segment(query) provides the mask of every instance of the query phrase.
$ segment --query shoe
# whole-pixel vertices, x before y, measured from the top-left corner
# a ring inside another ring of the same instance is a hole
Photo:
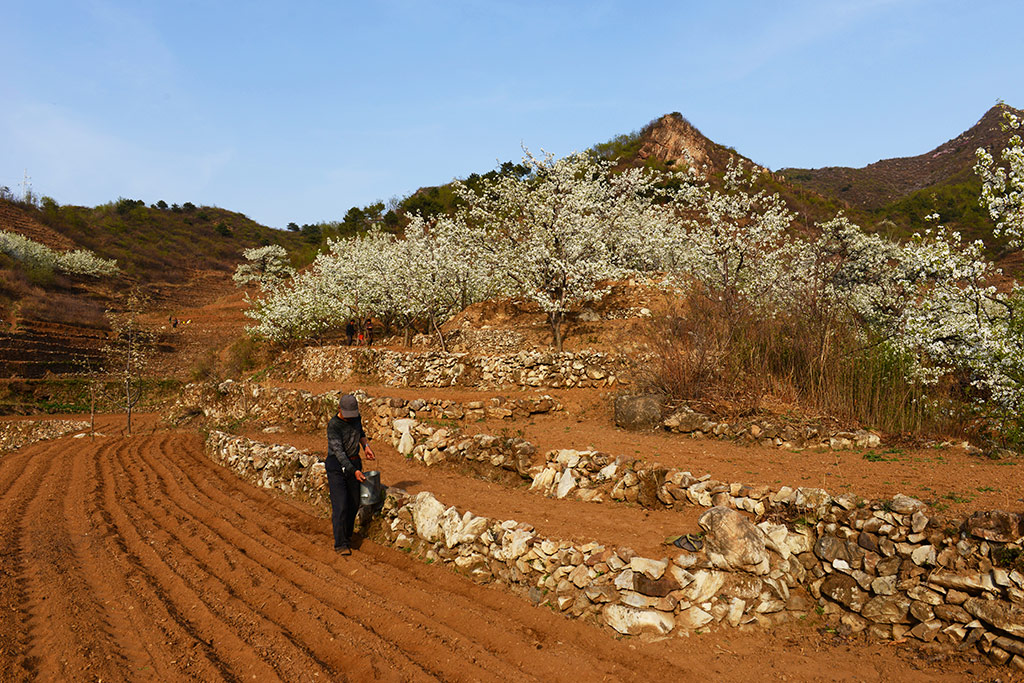
[[[681,549],[691,552],[698,552],[703,546],[703,541],[699,535],[695,534],[686,534],[673,541],[673,545]]]
[[[348,556],[352,554],[351,548],[347,547],[336,547],[335,552],[340,555]]]

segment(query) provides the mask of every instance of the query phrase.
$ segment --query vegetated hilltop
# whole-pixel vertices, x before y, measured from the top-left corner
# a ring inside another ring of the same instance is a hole
[[[72,275],[0,254],[0,378],[28,378],[82,371],[84,361],[98,358],[108,332],[105,310],[120,308],[119,295],[137,286],[151,298],[154,309],[169,310],[210,300],[232,288],[230,277],[245,248],[276,243],[294,251],[303,247],[302,236],[262,226],[241,214],[214,207],[147,205],[140,201],[124,199],[93,208],[60,205],[48,197],[38,202],[0,199],[0,231],[19,234],[56,250],[87,249],[104,258],[115,259],[120,270],[117,275],[98,277]]]
[[[230,273],[241,259],[242,249],[269,244],[280,244],[291,250],[303,244],[299,235],[263,226],[243,214],[216,207],[198,206],[188,203],[168,207],[162,202],[148,207],[140,200],[122,199],[96,207],[61,206],[51,200],[43,200],[39,206],[19,204],[19,208],[31,218],[62,235],[79,247],[89,249],[104,257],[116,259],[126,278],[137,283],[184,282],[196,271],[212,270]]]
[[[981,184],[973,169],[976,162],[975,152],[980,146],[994,153],[1004,147],[1011,134],[1002,129],[1004,111],[1024,115],[1022,111],[1000,104],[992,108],[971,128],[927,153],[912,157],[884,159],[861,168],[831,167],[816,169],[781,168],[777,173],[786,182],[838,200],[848,206],[852,215],[867,215],[866,226],[888,221],[896,234],[905,234],[910,226],[929,213],[938,212],[941,222],[960,230],[971,239],[980,238],[994,247],[1002,246],[992,238],[992,223],[978,202]]]

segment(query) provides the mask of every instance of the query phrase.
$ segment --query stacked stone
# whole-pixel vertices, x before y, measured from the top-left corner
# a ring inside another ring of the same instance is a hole
[[[476,400],[463,403],[445,399],[415,399],[411,400],[387,397],[370,397],[361,392],[357,392],[358,398],[374,408],[377,416],[382,419],[381,428],[386,428],[385,421],[395,418],[480,421],[485,419],[492,420],[503,419],[507,420],[528,418],[532,415],[549,413],[563,410],[562,405],[549,395],[519,398],[493,397],[485,401]]]
[[[315,395],[307,391],[276,387],[265,387],[256,383],[228,380],[218,383],[191,383],[185,386],[171,411],[171,421],[177,421],[198,414],[218,423],[251,419],[278,425],[287,424],[297,429],[312,429],[325,428],[328,421],[337,409],[337,403],[342,392],[336,391]]]
[[[1019,570],[1020,544],[1024,531],[1024,519],[1018,514],[996,511],[975,513],[958,524],[929,517],[922,502],[905,496],[895,496],[890,502],[866,504],[851,497],[840,499],[816,525],[818,536],[811,557],[801,558],[811,577],[808,584],[812,595],[825,597],[841,622],[856,632],[867,629],[872,637],[900,639],[906,637],[958,647],[976,644],[998,664],[1013,659],[1013,665],[1024,669],[1024,575]],[[1009,567],[998,566],[1009,560]]]
[[[212,459],[233,471],[247,481],[263,488],[280,491],[289,495],[323,505],[329,505],[326,484],[326,473],[323,462],[318,455],[305,452],[291,446],[263,443],[213,430],[207,435],[206,450]]]
[[[445,335],[445,344],[449,350],[457,352],[470,352],[488,354],[499,354],[514,353],[528,345],[524,336],[517,331],[500,329],[484,329],[468,325]],[[439,343],[437,337],[433,335],[419,335],[411,341],[414,346],[438,348]]]
[[[630,549],[539,538],[532,526],[511,520],[495,521],[439,503],[428,491],[413,496],[389,488],[380,524],[372,530],[379,540],[444,563],[479,581],[499,581],[573,616],[596,619],[625,634],[686,632],[716,624],[738,627],[748,624],[768,625],[817,608],[841,626],[879,638],[912,638],[950,648],[978,647],[994,661],[1024,668],[1024,574],[1018,569],[1024,526],[1024,516],[1000,511],[980,512],[960,521],[929,517],[923,502],[901,495],[885,501],[866,501],[848,493],[833,499],[824,490],[783,488],[758,499],[772,516],[756,524],[734,508],[716,504],[700,517],[704,545],[701,551],[657,558],[640,558]],[[206,441],[210,456],[254,483],[326,505],[323,465],[317,457],[289,447],[264,444],[212,431]],[[696,502],[744,498],[745,485],[714,482],[709,478],[689,480],[673,472],[663,484],[681,487]],[[571,470],[587,460],[590,473],[629,467],[630,463],[589,452],[562,452],[555,459]]]
[[[194,383],[186,385],[171,412],[173,420],[199,414],[216,422],[250,419],[275,425],[285,424],[297,429],[322,429],[336,412],[339,398],[344,392],[339,390],[316,394],[306,391],[229,380],[219,383]],[[509,399],[496,396],[485,401],[458,402],[445,399],[404,399],[392,397],[371,397],[361,391],[355,391],[360,402],[382,419],[377,428],[380,434],[387,436],[392,416],[451,421],[476,421],[486,419],[520,419],[533,415],[563,410],[562,405],[549,395]]]
[[[761,517],[773,504],[773,496],[769,487],[723,482],[711,479],[710,475],[695,477],[690,472],[650,465],[641,460],[609,455],[598,451],[561,449],[548,451],[544,465],[534,471],[531,489],[549,497],[564,498],[571,496],[582,500],[598,502],[612,500],[637,504],[649,508],[674,507],[691,504],[705,507],[720,506],[742,510]],[[799,507],[807,507],[824,493],[816,489],[800,489],[796,493],[785,487],[775,494],[784,498],[793,492],[793,500],[799,500]]]
[[[0,453],[14,450],[41,441],[59,438],[75,431],[89,430],[90,422],[67,420],[21,420],[0,423]]]
[[[675,630],[687,632],[720,622],[736,626],[743,624],[770,624],[796,614],[804,614],[812,605],[805,596],[793,592],[804,569],[768,552],[761,531],[736,512],[716,507],[701,518],[710,538],[718,541],[711,552],[683,553],[657,559],[640,557],[628,547],[609,548],[597,543],[577,543],[539,538],[532,526],[511,520],[495,521],[445,506],[426,491],[411,497],[400,491],[389,491],[379,532],[380,539],[430,560],[448,564],[480,582],[498,581],[527,593],[537,603],[546,603],[572,616],[599,620],[623,634],[667,634]],[[795,534],[799,548],[809,546],[803,536]]]
[[[515,473],[523,478],[529,478],[534,457],[537,451],[534,445],[519,437],[500,437],[484,434],[477,434],[466,437],[454,428],[436,427],[411,417],[394,419],[393,415],[402,414],[403,409],[385,405],[377,407],[371,430],[377,437],[389,438],[396,449],[402,454],[432,467],[440,463],[477,462],[495,468]]]
[[[793,450],[818,447],[834,450],[867,449],[880,447],[881,441],[879,435],[866,430],[847,431],[834,429],[826,425],[807,425],[800,427],[789,425],[779,425],[769,422],[748,421],[740,423],[730,423],[726,421],[715,421],[709,416],[684,407],[671,415],[661,423],[664,430],[675,433],[686,434],[696,438],[718,438],[752,443],[771,444],[780,448]]]
[[[538,351],[523,351],[516,353],[485,355],[431,351],[403,352],[386,349],[353,349],[349,347],[311,347],[301,351],[296,370],[288,377],[293,380],[345,381],[358,372],[377,378],[381,383],[390,386],[431,387],[465,386],[486,389],[512,386],[535,387],[608,387],[622,381],[620,376],[625,365],[622,359],[602,352],[587,351],[558,353]]]

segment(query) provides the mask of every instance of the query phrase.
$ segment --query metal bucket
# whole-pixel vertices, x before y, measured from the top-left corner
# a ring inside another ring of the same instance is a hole
[[[360,505],[365,506],[374,506],[380,503],[382,499],[380,479],[380,471],[367,471],[363,473],[366,480],[360,483]]]

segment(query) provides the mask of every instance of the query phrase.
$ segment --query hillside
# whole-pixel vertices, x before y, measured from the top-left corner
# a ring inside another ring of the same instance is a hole
[[[964,179],[965,171],[972,175],[977,148],[1000,149],[1011,135],[1001,129],[1003,111],[1022,112],[1003,105],[995,105],[971,128],[927,153],[912,157],[884,159],[861,168],[831,167],[816,169],[781,168],[778,173],[788,180],[825,195],[840,197],[853,206],[870,210],[880,209],[923,189],[947,184]]]
[[[124,200],[96,207],[61,206],[46,198],[40,205],[0,200],[0,230],[21,234],[57,250],[88,248],[103,257],[116,259],[122,272],[114,278],[89,278],[30,268],[6,255],[0,255],[0,378],[40,378],[50,373],[60,374],[81,371],[84,361],[98,359],[108,331],[104,310],[120,308],[119,296],[136,285],[149,296],[154,311],[162,311],[165,317],[187,306],[200,305],[234,289],[230,277],[244,249],[265,244],[280,244],[293,252],[307,247],[299,235],[265,227],[238,213],[212,207],[151,208],[138,201]]]
[[[781,168],[777,174],[784,182],[842,202],[853,215],[864,215],[864,225],[892,224],[887,228],[903,235],[929,213],[936,212],[944,223],[959,229],[972,239],[980,238],[993,245],[996,256],[1001,245],[992,238],[992,223],[977,201],[981,184],[973,170],[976,150],[981,146],[995,152],[1004,146],[1011,135],[1001,128],[1003,111],[1023,112],[1001,104],[993,107],[971,128],[927,153],[911,157],[884,159],[861,168],[831,167],[816,169]]]
[[[981,184],[973,170],[976,148],[1002,149],[1010,135],[1001,128],[1003,111],[1023,112],[999,104],[988,111],[973,127],[925,154],[913,157],[885,159],[862,168],[832,167],[817,169],[785,169],[760,175],[757,187],[779,194],[800,217],[801,227],[808,228],[813,222],[829,219],[841,210],[854,221],[870,229],[884,231],[894,237],[906,237],[922,228],[924,217],[934,212],[939,214],[943,223],[962,232],[970,239],[983,239],[990,247],[990,255],[1015,271],[1019,264],[1003,243],[992,236],[993,224],[977,202]],[[646,165],[666,169],[682,169],[692,164],[714,184],[720,179],[730,160],[735,158],[757,168],[761,166],[730,148],[710,140],[679,113],[671,113],[656,119],[638,131],[616,137],[593,148],[595,153],[622,166]]]

